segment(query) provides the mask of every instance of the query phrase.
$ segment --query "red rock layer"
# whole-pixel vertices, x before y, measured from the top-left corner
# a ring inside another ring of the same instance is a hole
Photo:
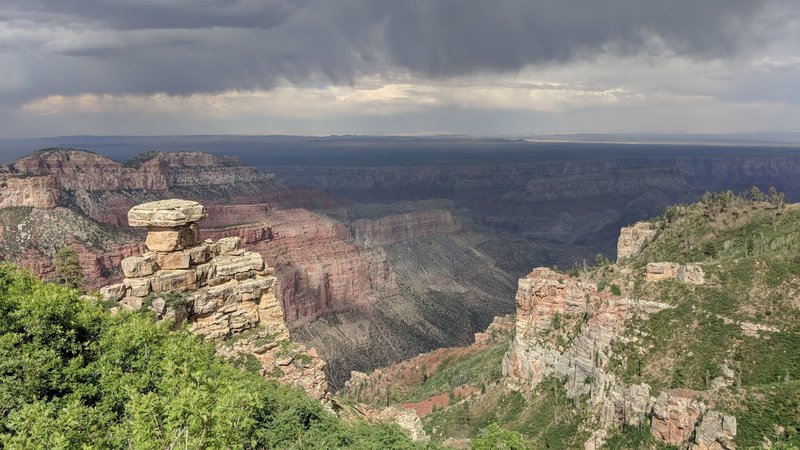
[[[423,211],[387,216],[376,220],[360,219],[353,222],[354,239],[356,243],[367,246],[392,244],[400,241],[440,234],[453,234],[463,230],[463,226],[453,215],[450,211],[442,210],[435,210],[431,211]]]

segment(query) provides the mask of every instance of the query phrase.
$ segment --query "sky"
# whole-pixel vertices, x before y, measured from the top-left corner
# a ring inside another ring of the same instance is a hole
[[[168,0],[3,0],[0,4],[0,138],[90,134],[103,135],[244,134],[463,134],[483,136],[524,136],[554,133],[715,133],[800,131],[800,0]]]

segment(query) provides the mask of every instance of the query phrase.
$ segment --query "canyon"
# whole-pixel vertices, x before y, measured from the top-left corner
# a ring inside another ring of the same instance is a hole
[[[276,289],[293,339],[316,349],[328,363],[326,369],[334,389],[342,386],[352,370],[369,371],[438,348],[467,344],[497,316],[513,312],[517,280],[535,266],[566,266],[593,260],[597,252],[614,257],[619,226],[658,214],[668,204],[694,200],[706,190],[724,188],[742,190],[751,184],[776,185],[793,199],[800,191],[796,176],[800,160],[788,150],[732,150],[733,156],[721,156],[718,148],[693,152],[660,147],[642,153],[568,146],[563,151],[518,149],[523,143],[492,142],[488,147],[464,141],[448,142],[446,148],[413,147],[420,141],[402,142],[410,148],[401,162],[384,150],[363,151],[364,142],[339,138],[333,153],[317,149],[223,148],[212,154],[196,152],[145,152],[122,164],[99,153],[111,153],[99,146],[96,153],[63,149],[46,150],[0,167],[0,251],[2,258],[19,262],[45,277],[53,276],[52,254],[66,244],[77,250],[89,289],[121,280],[120,261],[143,251],[144,234],[127,226],[127,211],[138,203],[176,197],[204,203],[209,215],[201,231],[201,239],[237,238],[275,269]],[[463,143],[464,151],[452,150]]]

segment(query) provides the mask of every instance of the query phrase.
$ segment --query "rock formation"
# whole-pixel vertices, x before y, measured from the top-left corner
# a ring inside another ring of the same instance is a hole
[[[433,210],[387,216],[376,220],[360,219],[353,222],[353,233],[354,241],[360,245],[365,246],[386,245],[405,240],[413,239],[440,234],[453,234],[463,230],[463,226],[453,215],[450,211],[438,210]]]
[[[622,227],[619,236],[617,246],[617,259],[619,260],[632,257],[639,253],[646,243],[650,241],[655,236],[656,231],[650,222],[638,222],[633,225],[628,227]]]
[[[657,282],[669,279],[676,279],[682,283],[697,285],[702,285],[705,281],[704,273],[701,267],[696,264],[681,265],[668,262],[655,262],[648,263],[645,269],[645,279],[649,282]]]
[[[42,176],[37,176],[21,178],[10,178],[0,181],[0,208],[5,207],[21,207],[28,206],[36,208],[53,208],[61,205],[61,192],[60,187],[55,177],[51,175],[46,175]]]
[[[614,342],[621,340],[626,320],[634,315],[645,317],[671,306],[649,301],[637,301],[598,290],[596,284],[556,272],[548,268],[537,268],[519,282],[517,297],[517,319],[515,337],[504,358],[502,370],[513,389],[532,389],[551,376],[563,380],[567,397],[577,402],[585,399],[590,412],[593,433],[584,445],[587,450],[600,449],[611,427],[622,425],[644,425],[652,414],[651,429],[654,436],[670,444],[688,444],[700,418],[709,417],[701,442],[695,441],[697,448],[715,448],[713,442],[729,442],[735,431],[735,419],[728,417],[726,428],[714,426],[716,414],[683,390],[667,390],[653,398],[649,384],[626,384],[607,368],[613,354]]]
[[[260,254],[243,249],[238,236],[200,242],[197,222],[207,217],[205,208],[197,202],[172,199],[141,204],[131,209],[127,221],[133,226],[146,227],[148,231],[146,244],[149,251],[123,260],[121,264],[126,277],[123,282],[100,289],[102,296],[119,302],[120,307],[134,310],[146,307],[154,311],[157,317],[189,322],[191,331],[211,340],[221,340],[217,346],[219,353],[235,361],[257,361],[260,373],[300,387],[317,398],[326,398],[328,389],[327,381],[323,371],[325,364],[314,351],[291,341],[284,319],[283,310],[275,295],[276,280],[271,268],[266,267]]]

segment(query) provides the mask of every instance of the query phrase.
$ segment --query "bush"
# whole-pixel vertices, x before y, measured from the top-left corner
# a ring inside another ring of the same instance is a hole
[[[496,423],[492,423],[479,435],[473,439],[471,447],[474,450],[524,450],[533,448],[530,444],[526,443],[520,433],[503,428]]]
[[[172,332],[168,321],[156,322],[147,314],[108,314],[99,304],[81,300],[75,290],[38,281],[28,273],[3,264],[0,268],[0,393],[0,448],[129,448],[156,449],[172,447],[207,449],[294,448],[410,448],[414,446],[397,426],[345,425],[316,401],[296,389],[265,380],[249,372],[238,370],[215,355],[213,346],[186,331]]]

